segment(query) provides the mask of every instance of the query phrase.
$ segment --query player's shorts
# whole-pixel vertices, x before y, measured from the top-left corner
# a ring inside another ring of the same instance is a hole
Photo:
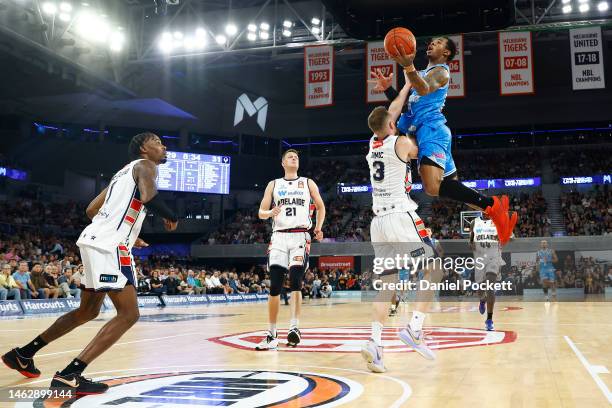
[[[423,124],[417,129],[416,134],[418,149],[418,161],[420,165],[423,158],[427,157],[443,169],[445,177],[456,172],[456,167],[451,152],[452,137],[450,129],[441,121],[428,124]]]
[[[114,252],[83,245],[79,247],[84,269],[83,274],[82,285],[87,289],[98,291],[104,291],[119,290],[123,289],[126,285],[130,284],[136,287],[137,280],[133,258],[128,247],[122,245],[118,246]]]
[[[489,262],[484,262],[484,267],[480,269],[477,265],[474,269],[474,276],[475,282],[480,283],[484,282],[486,279],[486,275],[491,273],[496,275],[496,281],[500,281],[501,277],[500,269],[502,265],[498,261],[493,260]]]
[[[268,251],[268,266],[277,265],[287,269],[296,266],[302,266],[305,272],[308,268],[308,262],[311,240],[309,232],[277,232],[273,232]]]
[[[434,251],[432,247],[428,242],[426,229],[424,223],[414,211],[407,212],[392,213],[374,217],[371,223],[370,231],[371,239],[375,254],[375,266],[377,262],[381,268],[385,259],[395,259],[399,255],[401,259],[405,255],[409,258],[430,257],[434,256]]]
[[[540,280],[542,281],[546,280],[551,281],[555,281],[555,273],[554,268],[548,267],[544,267],[540,266],[540,272],[539,270]]]

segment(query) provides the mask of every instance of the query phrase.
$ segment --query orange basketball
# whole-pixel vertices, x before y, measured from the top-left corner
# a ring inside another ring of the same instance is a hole
[[[384,47],[386,52],[392,57],[397,56],[397,52],[395,51],[395,47],[399,48],[400,44],[402,46],[407,54],[413,54],[416,49],[416,41],[415,37],[411,31],[405,28],[401,27],[397,27],[390,30],[386,35],[384,39]]]

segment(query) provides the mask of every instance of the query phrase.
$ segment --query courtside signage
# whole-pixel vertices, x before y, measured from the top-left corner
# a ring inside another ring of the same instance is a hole
[[[456,98],[465,97],[465,74],[463,40],[463,35],[448,36],[456,44],[457,52],[454,58],[448,63],[450,71],[450,81],[448,89],[448,98]]]
[[[386,52],[384,48],[384,42],[380,41],[381,42],[368,42],[366,49],[366,62],[365,66],[366,70],[366,103],[373,103],[388,102],[384,91],[373,90],[376,84],[368,82],[368,79],[376,79],[372,72],[379,70],[382,75],[387,76],[393,74],[392,82],[391,86],[396,89],[398,88],[397,73],[397,66],[395,62]]]
[[[500,91],[501,95],[510,95],[533,94],[534,90],[533,60],[532,49],[532,39],[531,32],[499,32],[498,35],[500,80]]]
[[[0,301],[0,316],[19,316],[23,315],[23,311],[21,306],[20,301],[10,300]]]
[[[310,46],[304,48],[304,73],[305,95],[305,108],[311,108],[328,106],[333,105],[333,87],[334,65],[334,50],[333,46]]]

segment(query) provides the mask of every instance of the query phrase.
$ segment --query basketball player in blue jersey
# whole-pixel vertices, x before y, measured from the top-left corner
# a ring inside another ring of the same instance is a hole
[[[500,243],[504,244],[508,242],[518,218],[515,212],[508,216],[509,201],[507,196],[497,197],[487,197],[459,182],[455,165],[451,153],[451,131],[446,125],[446,119],[442,112],[446,99],[450,77],[447,62],[453,59],[456,53],[456,46],[453,41],[446,37],[433,38],[427,49],[428,65],[424,71],[417,71],[413,63],[416,54],[407,54],[403,46],[396,47],[396,56],[392,58],[403,67],[411,86],[408,102],[408,111],[402,114],[396,127],[403,133],[417,135],[419,171],[425,192],[431,196],[447,198],[465,203],[474,208],[482,210],[491,218],[498,230]]]
[[[549,288],[552,288],[552,292],[553,300],[556,300],[556,283],[554,263],[559,262],[555,251],[548,247],[548,243],[546,240],[542,240],[540,250],[537,251],[536,256],[536,267],[538,271],[542,285],[543,291],[546,297],[546,301],[550,301],[549,292],[548,294]]]
[[[148,132],[134,136],[128,149],[133,160],[116,173],[109,184],[88,206],[86,212],[92,222],[84,230],[77,241],[84,267],[81,301],[78,308],[58,318],[49,328],[23,347],[15,348],[2,356],[4,364],[29,378],[39,377],[41,372],[35,367],[33,357],[40,349],[82,325],[96,318],[107,294],[110,298],[117,312],[116,316],[106,323],[78,356],[52,378],[51,388],[70,389],[74,397],[104,393],[109,387],[106,383],[93,381],[81,376],[86,367],[119,340],[126,331],[135,324],[139,317],[136,289],[137,282],[131,248],[147,246],[138,236],[148,209],[163,217],[166,231],[176,230],[178,221],[172,210],[168,208],[158,193],[156,185],[157,166],[166,161],[166,148],[157,135]]]

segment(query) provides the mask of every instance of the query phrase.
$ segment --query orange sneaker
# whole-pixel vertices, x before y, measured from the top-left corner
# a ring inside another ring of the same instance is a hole
[[[492,220],[496,227],[500,244],[504,245],[509,241],[518,218],[517,212],[512,212],[511,216],[508,215],[509,205],[509,200],[506,195],[502,195],[500,200],[500,198],[496,196],[492,197],[494,202],[493,206],[488,206],[485,210],[486,215]]]

